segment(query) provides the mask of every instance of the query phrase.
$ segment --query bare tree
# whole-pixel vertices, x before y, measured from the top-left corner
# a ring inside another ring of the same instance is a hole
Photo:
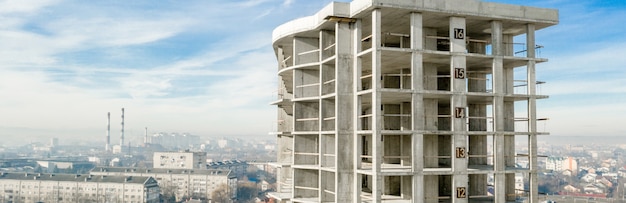
[[[161,200],[166,203],[169,202],[176,202],[176,194],[178,190],[178,186],[170,181],[164,181],[164,183],[160,185],[161,187],[161,195],[160,193]]]
[[[211,196],[212,202],[221,203],[228,203],[232,202],[230,198],[232,194],[232,192],[227,184],[220,184],[216,189],[212,191]]]

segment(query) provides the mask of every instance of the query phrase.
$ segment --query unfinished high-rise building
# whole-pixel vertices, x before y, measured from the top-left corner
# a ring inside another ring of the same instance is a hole
[[[539,93],[535,72],[537,65],[548,60],[537,56],[541,46],[536,44],[535,31],[558,23],[558,10],[466,0],[355,0],[349,3],[332,3],[313,15],[288,22],[274,29],[273,44],[278,63],[278,100],[273,103],[278,109],[276,134],[278,138],[278,159],[276,165],[279,169],[277,192],[269,194],[280,202],[491,202],[538,201],[537,180],[537,136],[545,134],[537,125],[536,101],[548,97]],[[523,177],[529,186],[516,189],[516,176]]]

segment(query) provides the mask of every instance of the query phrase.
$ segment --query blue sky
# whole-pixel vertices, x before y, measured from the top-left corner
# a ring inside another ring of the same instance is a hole
[[[276,26],[299,17],[312,15],[331,1],[325,0],[253,0],[129,1],[29,0],[0,0],[0,137],[28,135],[31,139],[72,136],[87,139],[104,139],[107,111],[112,113],[112,141],[119,137],[120,108],[126,108],[126,138],[139,141],[145,126],[152,132],[186,132],[206,136],[244,136],[273,139],[267,132],[275,127],[275,107],[267,105],[275,98],[276,84],[276,63],[271,44],[271,32]],[[550,99],[539,102],[539,116],[551,118],[543,127],[554,135],[626,135],[626,128],[622,127],[626,113],[626,39],[624,21],[626,17],[626,2],[619,0],[588,1],[544,0],[491,0],[497,2],[560,9],[560,24],[537,32],[537,43],[545,46],[540,57],[550,58],[550,62],[538,65],[538,79],[548,82],[541,87],[542,93],[551,95]]]

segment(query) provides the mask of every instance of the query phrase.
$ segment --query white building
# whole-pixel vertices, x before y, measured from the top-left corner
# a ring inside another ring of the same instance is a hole
[[[136,203],[144,202],[151,203],[159,202],[159,197],[160,189],[155,179],[151,177],[123,176],[89,175],[55,174],[13,173],[0,173],[0,198],[1,202],[65,202],[69,203],[78,202],[113,202]]]
[[[153,157],[153,168],[176,169],[206,169],[206,152],[194,152],[185,151],[181,152],[154,152]]]
[[[225,139],[221,139],[217,141],[218,147],[220,148],[224,148],[228,147],[231,142],[230,140]]]
[[[235,176],[231,175],[229,170],[186,169],[157,169],[135,168],[101,167],[96,167],[89,173],[93,175],[120,176],[154,177],[164,193],[173,192],[175,195],[178,202],[186,198],[190,198],[206,200],[211,199],[211,193],[221,185],[224,184],[228,185],[234,198],[236,197],[237,180]]]
[[[572,157],[547,157],[545,166],[547,170],[551,170],[559,172],[566,171],[564,170],[569,170],[574,174],[572,175],[576,175],[578,171],[578,161]]]
[[[525,181],[523,174],[518,173],[516,174],[515,175],[515,186],[516,194],[521,194],[525,193],[524,183],[525,185],[524,179]]]

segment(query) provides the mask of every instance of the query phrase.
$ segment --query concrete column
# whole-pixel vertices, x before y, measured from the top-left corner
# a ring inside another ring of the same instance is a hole
[[[502,36],[503,42],[503,47],[502,45],[503,51],[503,55],[508,56],[514,56],[515,54],[515,48],[514,43],[513,36],[508,34],[503,34],[503,38]]]
[[[381,132],[383,125],[381,105],[382,107],[380,91],[382,89],[381,76],[381,23],[382,13],[380,9],[376,9],[372,11],[372,81],[372,127],[372,180],[372,202],[381,202],[381,193],[383,189],[383,182],[381,174],[380,176],[382,159],[382,141]]]
[[[424,71],[422,54],[417,50],[423,50],[424,42],[422,20],[422,15],[419,13],[411,13],[411,36],[412,62],[411,70],[412,88],[413,91],[412,96],[412,127],[413,131],[412,138],[411,150],[413,174],[412,195],[412,202],[419,203],[425,202],[424,193],[424,187],[425,189],[423,172],[424,164],[424,144],[425,118],[423,93],[424,89]]]
[[[452,143],[452,167],[453,171],[452,184],[452,198],[454,203],[463,203],[468,202],[468,198],[457,198],[456,193],[457,189],[464,188],[467,196],[468,181],[467,168],[467,148],[467,137],[466,116],[467,112],[466,89],[466,58],[462,55],[455,55],[458,53],[466,53],[466,27],[464,18],[454,17],[450,17],[450,25],[449,29],[450,43],[450,50],[452,53],[450,70],[451,78],[451,87],[452,95],[451,102],[452,124],[451,129],[453,133],[451,139]],[[461,149],[465,151],[465,157],[457,157],[455,153],[457,149]],[[462,72],[458,75],[462,78],[456,78],[458,70]]]
[[[492,42],[491,44],[492,48],[491,50],[491,54],[497,56],[502,56],[504,52],[503,49],[502,23],[499,21],[492,21],[491,24],[491,31],[492,39],[491,37]]]
[[[358,92],[361,88],[361,74],[362,68],[361,59],[358,57],[356,57],[361,50],[362,24],[361,20],[357,19],[353,26],[352,35],[353,35],[352,40],[352,55],[355,56],[353,63],[353,79],[352,77],[353,84],[352,88],[354,93]],[[361,164],[361,160],[360,155],[362,149],[361,144],[362,140],[360,135],[355,132],[360,129],[361,121],[358,117],[361,111],[361,101],[359,96],[353,96],[353,115],[352,113],[353,127],[354,131],[352,135],[353,143],[354,158],[352,159],[355,170],[359,168]],[[352,196],[353,202],[361,202],[360,193],[361,195],[361,188],[362,182],[359,174],[353,171],[353,180],[355,184],[352,186],[353,190]]]
[[[438,135],[434,135],[423,135],[423,148],[422,152],[424,157],[424,164],[423,164],[425,168],[438,168],[438,159],[434,156],[438,156],[438,147],[439,149],[438,143],[439,143],[438,139]],[[426,131],[437,131],[437,127],[435,123],[437,122],[438,107],[438,102],[433,99],[424,99],[424,106],[425,116],[427,120],[427,124],[433,124],[425,126]]]
[[[456,52],[465,53],[466,51],[466,36],[465,36],[467,31],[466,29],[465,18],[457,17],[450,17],[449,21],[450,23],[449,29],[450,43],[450,51],[452,52]]]
[[[503,54],[502,23],[499,21],[492,21],[491,25],[492,37],[492,55],[494,55],[492,70],[493,84],[492,82],[493,92],[493,103],[494,133],[494,173],[495,183],[494,191],[495,189],[494,199],[496,203],[505,203],[506,199],[506,189],[505,191],[506,181],[505,175],[504,138],[505,119],[504,112],[504,98],[505,90],[503,64]]]
[[[515,136],[511,135],[505,135],[504,138],[505,167],[515,167]],[[514,101],[504,101],[504,124],[505,122],[504,131],[509,132],[514,132],[515,120]],[[503,68],[504,90],[505,95],[514,95],[514,71],[512,67],[507,68]],[[511,201],[515,200],[515,184],[514,186],[515,178],[515,174],[511,173],[507,173],[505,176],[505,192],[507,201]],[[503,34],[503,52],[504,56],[514,56],[514,44],[513,35]]]
[[[345,194],[352,194],[354,191],[352,186],[354,183],[354,178],[353,174],[356,151],[353,151],[354,139],[354,126],[353,121],[355,113],[353,111],[354,94],[353,69],[352,40],[350,24],[346,23],[338,22],[335,27],[336,47],[335,45],[337,60],[335,66],[336,85],[335,86],[336,97],[335,102],[335,129],[337,133],[335,145],[336,154],[335,163],[336,169],[335,194],[335,202],[354,202],[353,197]]]
[[[527,24],[526,29],[526,41],[527,57],[530,58],[535,58],[536,56],[535,45],[536,47],[535,36],[535,25],[533,24]]]
[[[536,123],[537,119],[536,110],[536,82],[535,61],[529,60],[527,67],[527,78],[528,86],[527,93],[529,96],[527,111],[528,109],[528,115],[529,123],[528,121],[529,141],[528,139],[529,147],[529,154],[530,172],[529,176],[530,182],[530,202],[538,202],[538,195],[537,172],[538,168],[537,161],[537,128]],[[535,24],[528,24],[526,32],[527,34],[527,58],[535,58]]]
[[[439,201],[440,200],[436,199],[439,195],[439,180],[438,176],[433,175],[429,175],[427,176],[423,176],[424,181],[425,185],[429,186],[424,188],[424,192],[425,198],[429,198],[423,202],[428,203],[438,203]]]
[[[295,141],[295,137],[292,137],[291,142],[291,147],[290,147],[292,158],[291,156],[291,160],[288,171],[289,173],[289,177],[291,178],[291,182],[292,184],[288,187],[291,187],[287,190],[292,191],[289,193],[290,197],[288,198],[293,199],[295,196],[295,192],[296,178],[295,179],[296,169],[293,168],[294,164],[295,165]]]
[[[326,140],[324,135],[318,134],[318,157],[317,164],[318,170],[315,170],[317,174],[318,184],[317,196],[320,201],[323,201],[324,199],[325,192],[324,191],[326,188],[326,180],[328,179],[327,174],[326,172],[318,169],[322,166],[323,158],[323,154],[326,147],[323,145],[327,144],[325,142]]]
[[[513,67],[505,67],[507,68],[503,68],[503,79],[504,91],[503,93],[507,95],[511,95],[515,93],[514,90],[514,72]],[[510,102],[513,103],[513,101]]]
[[[410,17],[411,23],[411,35],[410,33],[411,39],[411,49],[416,50],[423,50],[424,46],[424,37],[425,39],[424,32],[422,18],[422,14],[420,13],[411,13]]]

